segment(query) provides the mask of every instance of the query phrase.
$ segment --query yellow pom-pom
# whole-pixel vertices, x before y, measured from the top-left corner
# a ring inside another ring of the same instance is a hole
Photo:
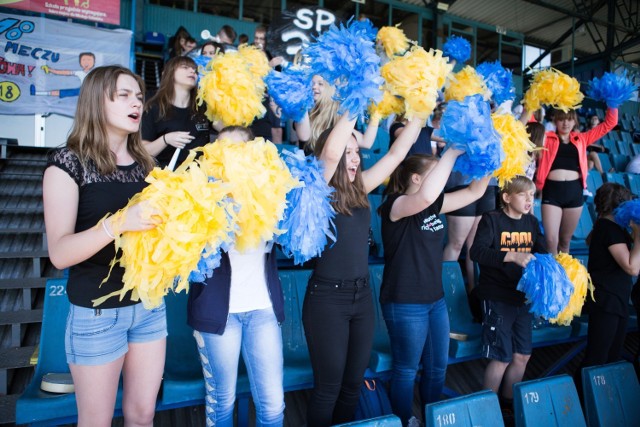
[[[560,109],[566,112],[572,109],[579,108],[584,96],[580,91],[580,85],[577,79],[571,77],[555,69],[549,68],[535,73],[530,87],[524,96],[524,104],[526,109],[531,112],[539,110],[542,105],[549,105],[556,109]]]
[[[256,117],[262,117],[266,111],[262,101],[265,89],[264,80],[250,71],[250,65],[245,58],[235,51],[216,56],[207,64],[206,72],[200,81],[198,91],[198,106],[205,102],[207,107],[206,114],[209,120],[222,122],[224,126],[234,125],[249,126]]]
[[[276,146],[260,138],[247,142],[237,142],[229,140],[220,140],[198,149],[204,153],[198,160],[203,170],[209,175],[231,185],[232,198],[239,206],[235,246],[238,251],[257,248],[261,242],[271,240],[273,235],[282,232],[276,228],[286,206],[286,194],[300,183],[292,177],[289,170],[278,154]]]
[[[586,268],[579,261],[568,254],[564,253],[560,253],[554,257],[562,266],[565,270],[569,279],[574,286],[574,291],[570,298],[568,305],[561,311],[557,318],[550,319],[550,323],[556,323],[562,325],[569,325],[574,317],[580,315],[588,290],[591,292],[592,299],[594,288],[589,274]]]
[[[122,299],[130,290],[132,301],[141,300],[145,308],[150,309],[160,305],[163,297],[171,290],[178,292],[188,288],[188,278],[191,272],[196,270],[204,248],[217,248],[224,243],[231,243],[235,221],[235,212],[228,199],[229,187],[221,182],[209,182],[208,177],[195,163],[191,163],[188,169],[183,168],[178,172],[173,172],[168,169],[155,168],[146,179],[150,185],[131,199],[124,210],[143,201],[158,211],[157,215],[161,221],[155,229],[137,232],[126,232],[116,239],[116,249],[122,249],[122,254],[119,263],[125,269],[122,289],[93,301],[95,307],[115,295]],[[174,286],[175,277],[180,277],[179,282]],[[122,213],[117,213],[118,217],[122,218]],[[116,230],[118,220],[114,220]]]
[[[465,66],[462,70],[457,73],[450,75],[445,88],[445,99],[447,102],[453,100],[461,102],[467,96],[482,94],[486,99],[490,96],[484,80],[476,71],[472,66]]]
[[[238,49],[239,54],[246,59],[247,62],[249,63],[251,72],[260,78],[264,78],[271,70],[268,59],[265,53],[260,49],[255,46],[251,45],[243,44]]]
[[[404,113],[404,100],[392,94],[388,91],[384,89],[382,100],[377,104],[372,102],[369,107],[369,111],[371,118],[381,120],[393,114],[398,115]]]
[[[438,91],[444,84],[447,76],[454,67],[443,57],[441,51],[431,49],[428,53],[421,46],[415,46],[403,56],[396,56],[381,68],[381,75],[386,80],[388,88],[392,94],[400,96],[405,99],[406,116],[410,119],[414,117],[421,119],[427,119],[435,109]]]
[[[493,114],[492,119],[494,127],[501,137],[501,142],[505,157],[499,168],[495,170],[493,176],[497,178],[501,188],[516,176],[525,174],[526,167],[532,161],[528,152],[534,150],[535,146],[530,140],[525,127],[522,123],[510,114]]]
[[[376,39],[383,47],[388,58],[392,58],[395,54],[401,54],[409,48],[409,41],[403,31],[396,26],[384,26],[378,31]]]

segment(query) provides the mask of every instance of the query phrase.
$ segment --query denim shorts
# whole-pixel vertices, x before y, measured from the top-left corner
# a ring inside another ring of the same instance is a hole
[[[146,310],[141,303],[121,308],[99,309],[82,307],[71,304],[67,319],[65,335],[65,348],[67,363],[81,365],[102,365],[116,360],[128,352],[128,343],[143,343],[161,339],[167,336],[166,308],[164,303],[154,309]]]

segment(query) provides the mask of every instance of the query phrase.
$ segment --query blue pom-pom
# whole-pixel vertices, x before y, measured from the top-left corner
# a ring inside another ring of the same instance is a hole
[[[293,177],[302,182],[303,186],[292,189],[287,195],[287,206],[283,218],[278,224],[278,228],[286,231],[276,237],[276,242],[281,245],[284,253],[289,257],[293,257],[295,264],[301,264],[321,254],[330,239],[335,243],[336,237],[332,230],[335,211],[331,205],[330,196],[333,190],[326,182],[322,165],[314,156],[305,156],[303,150],[298,150],[294,153],[284,150],[282,156]]]
[[[513,100],[515,97],[515,89],[512,76],[512,71],[504,68],[498,60],[494,62],[484,62],[477,66],[476,70],[483,78],[487,86],[492,93],[493,100],[499,105],[508,100]]]
[[[213,272],[216,268],[220,266],[221,258],[221,252],[219,251],[214,252],[210,253],[205,249],[203,252],[202,256],[197,265],[197,269],[191,272],[188,279],[190,283],[191,282],[203,283],[208,278],[212,277]]]
[[[206,69],[207,64],[212,60],[212,58],[207,56],[201,55],[198,56],[194,58],[193,58],[197,66],[197,73],[198,83],[203,76],[204,76]]]
[[[459,63],[463,63],[467,61],[471,56],[471,45],[465,38],[454,35],[451,35],[443,45],[443,55],[455,60]]]
[[[287,67],[282,72],[272,71],[265,77],[265,82],[267,86],[269,94],[280,108],[285,119],[289,118],[297,122],[301,120],[306,112],[310,110],[314,104],[311,80],[312,77],[308,69],[296,67]]]
[[[359,20],[355,20],[353,16],[349,21],[349,29],[353,34],[363,38],[363,39],[368,40],[374,41],[377,35],[378,29],[374,27],[372,21],[366,18]]]
[[[632,80],[628,78],[626,70],[620,74],[617,74],[609,72],[605,72],[602,78],[594,78],[589,84],[589,88],[586,94],[597,101],[604,101],[609,108],[617,108],[623,103],[631,98],[634,91],[638,90],[638,86],[634,84]]]
[[[442,118],[440,131],[443,139],[448,142],[447,148],[451,147],[466,152],[457,158],[453,170],[461,173],[470,179],[478,179],[491,174],[500,166],[505,156],[502,148],[500,136],[494,128],[489,103],[483,99],[481,94],[466,97],[462,102],[456,101],[450,101]]]
[[[523,274],[516,288],[525,294],[528,303],[531,305],[530,312],[537,316],[541,316],[547,319],[556,318],[561,311],[567,306],[574,289],[573,285],[569,279],[564,268],[557,262],[551,254],[536,254],[534,259],[530,261],[524,269]]]
[[[334,97],[340,103],[339,114],[348,112],[351,119],[363,116],[366,111],[371,100],[377,103],[382,99],[382,93],[380,89],[384,82],[380,74],[380,57],[376,54],[374,42],[369,37],[368,31],[363,30],[363,25],[356,22],[347,27],[342,24],[338,27],[333,25],[318,37],[316,41],[307,47],[304,52],[309,57],[312,68],[312,73],[320,75],[328,82],[336,87],[336,93]]]
[[[630,227],[630,222],[632,221],[637,224],[640,224],[640,199],[633,199],[633,200],[622,202],[614,211],[614,218],[615,222],[622,226],[626,228]]]

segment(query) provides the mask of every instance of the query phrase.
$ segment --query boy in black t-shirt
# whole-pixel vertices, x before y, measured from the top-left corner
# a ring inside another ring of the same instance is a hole
[[[484,389],[490,389],[499,394],[504,407],[510,406],[513,394],[512,389],[513,384],[522,380],[532,349],[532,315],[529,311],[529,306],[525,304],[525,295],[516,289],[524,268],[534,257],[533,253],[546,253],[544,242],[537,219],[529,213],[533,204],[535,185],[531,180],[523,176],[517,176],[501,190],[502,209],[486,213],[482,216],[470,253],[471,258],[479,263],[480,271],[478,292],[482,301],[483,321],[483,355],[491,360],[485,371],[483,385]],[[498,393],[504,379],[502,394]]]

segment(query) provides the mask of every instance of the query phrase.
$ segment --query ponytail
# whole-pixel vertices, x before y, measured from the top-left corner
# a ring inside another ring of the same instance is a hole
[[[388,197],[392,195],[406,193],[410,185],[413,174],[417,174],[422,175],[433,164],[438,161],[435,156],[424,154],[417,154],[405,158],[390,176],[389,182],[385,190],[384,195]]]

